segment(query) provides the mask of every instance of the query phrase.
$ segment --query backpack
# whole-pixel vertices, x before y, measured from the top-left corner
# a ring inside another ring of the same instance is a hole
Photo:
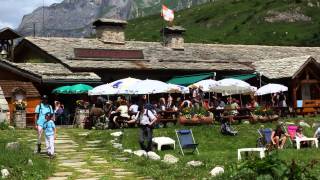
[[[224,135],[229,135],[234,136],[238,134],[238,131],[236,131],[232,128],[230,124],[226,122],[225,122],[221,124],[221,133]]]

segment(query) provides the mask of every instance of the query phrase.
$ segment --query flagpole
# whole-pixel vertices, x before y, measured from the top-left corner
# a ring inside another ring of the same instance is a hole
[[[162,40],[163,45],[165,45],[165,34],[164,30],[165,26],[165,22],[163,18],[162,16]],[[163,10],[162,6],[164,5],[164,0],[162,0],[161,8],[161,12],[163,17]]]

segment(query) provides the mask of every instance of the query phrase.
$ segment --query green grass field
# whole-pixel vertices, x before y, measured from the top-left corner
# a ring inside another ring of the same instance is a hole
[[[239,131],[239,135],[234,137],[220,135],[219,130],[221,126],[217,123],[212,126],[173,126],[166,128],[154,129],[154,136],[165,136],[170,137],[176,140],[175,129],[192,129],[196,140],[199,145],[199,149],[200,155],[193,154],[181,155],[178,144],[175,150],[169,148],[157,153],[163,158],[165,154],[170,154],[179,158],[179,162],[172,166],[160,161],[154,161],[143,157],[139,159],[136,155],[123,154],[123,152],[113,148],[110,141],[114,138],[109,134],[118,130],[91,130],[88,136],[84,137],[78,135],[88,130],[74,129],[60,129],[59,132],[69,134],[81,147],[85,145],[86,141],[93,140],[103,140],[99,147],[107,150],[107,153],[98,154],[109,162],[109,166],[127,169],[139,175],[156,179],[210,179],[209,171],[216,166],[221,166],[225,167],[226,175],[219,178],[224,179],[229,179],[231,173],[235,173],[233,168],[242,165],[237,162],[237,149],[241,148],[256,147],[257,130],[263,124],[247,124],[233,125]],[[35,136],[34,130],[17,130],[13,131],[3,130],[0,133],[0,167],[9,169],[11,175],[10,179],[45,179],[52,174],[56,168],[55,160],[50,162],[48,159],[38,155],[34,155],[32,149],[33,145],[31,142]],[[320,162],[320,150],[313,148],[304,148],[300,150],[296,150],[288,141],[284,150],[272,151],[272,156],[276,155],[289,164],[293,160],[299,165],[305,166],[313,160]],[[138,139],[139,128],[124,129],[124,135],[121,141],[125,149],[139,150]],[[6,142],[18,141],[23,144],[19,151],[9,151],[5,150]],[[203,166],[195,168],[186,165],[186,163],[192,160],[198,160],[204,162]],[[318,163],[310,172],[320,178],[320,164]],[[314,118],[303,118],[310,124],[316,122],[320,122],[320,117]],[[304,128],[304,131],[307,136],[312,136],[315,130],[312,128]],[[123,162],[116,159],[119,155],[129,157],[129,161]],[[265,165],[263,161],[255,160],[254,163],[261,166],[271,166],[270,164]],[[278,123],[267,123],[263,126],[273,128]],[[32,160],[34,164],[33,167],[27,164],[28,159]],[[295,122],[300,119],[286,119],[286,121]],[[232,178],[235,179],[252,179],[250,178]],[[309,179],[307,178],[294,178],[297,179]],[[274,177],[270,179],[278,179]]]
[[[309,46],[320,46],[320,7],[317,6],[318,1],[314,0],[307,1],[303,0],[267,0],[263,1],[259,0],[218,0],[211,3],[207,3],[177,12],[176,11],[174,25],[184,26],[187,30],[185,37],[186,42],[207,43],[245,44],[282,45]],[[126,32],[127,40],[157,41],[161,41],[160,33],[160,29],[165,25],[160,14],[130,20]],[[270,11],[283,12],[298,12],[311,18],[311,21],[281,22],[277,22],[269,23],[264,20],[267,15]],[[311,8],[310,3],[314,5]]]
[[[10,173],[9,179],[20,180],[36,180],[45,179],[51,175],[54,172],[55,168],[54,162],[49,162],[48,159],[42,157],[34,154],[32,148],[33,143],[30,141],[34,138],[35,132],[34,130],[0,130],[0,169],[6,168]],[[6,151],[5,147],[8,142],[20,142],[20,147],[17,151],[7,150]],[[29,159],[33,161],[33,165],[28,165],[28,161]]]
[[[110,144],[111,137],[110,133],[114,131],[92,131],[86,140],[94,140],[99,139],[103,141],[110,153],[105,155],[108,160],[118,164],[139,174],[152,177],[156,179],[197,179],[208,178],[210,177],[209,173],[211,169],[218,165],[226,167],[237,163],[237,149],[241,148],[254,147],[256,146],[256,140],[258,136],[257,131],[261,124],[249,125],[243,124],[233,126],[239,130],[239,135],[235,137],[225,136],[221,135],[219,131],[220,125],[216,124],[213,126],[198,126],[188,127],[180,126],[156,129],[154,131],[154,136],[168,136],[176,140],[175,129],[192,129],[196,140],[199,145],[200,156],[191,154],[184,156],[181,155],[179,151],[179,146],[176,147],[176,150],[170,149],[158,152],[162,159],[165,154],[172,154],[180,159],[178,163],[174,165],[168,165],[159,161],[154,161],[144,158],[138,158],[132,155],[128,163],[122,163],[113,159],[118,154],[122,154],[117,150],[112,148]],[[285,150],[273,151],[272,154],[278,154],[279,157],[289,163],[293,160],[303,165],[307,164],[312,160],[320,160],[320,150],[313,148],[308,148],[297,150],[288,142],[287,142]],[[139,146],[137,141],[138,137],[138,129],[125,129],[122,141],[124,149],[129,149],[138,150]],[[199,168],[187,167],[186,163],[192,160],[197,160],[201,161],[205,164]],[[314,129],[310,128],[305,128],[305,133],[308,137],[313,135]],[[320,163],[318,166],[311,171],[319,176],[320,176]],[[72,134],[79,143],[85,142],[77,136],[77,131]],[[275,127],[277,123],[269,123],[267,124],[263,124],[266,127]],[[320,118],[312,118],[307,120],[310,122],[319,121]],[[295,122],[295,120],[290,121]]]

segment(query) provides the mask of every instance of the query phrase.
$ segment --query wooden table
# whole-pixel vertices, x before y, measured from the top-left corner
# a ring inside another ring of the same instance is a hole
[[[171,122],[175,124],[177,123],[178,113],[180,112],[176,111],[172,111],[168,110],[169,111],[161,111],[157,114],[159,114],[159,123],[163,124],[165,128],[167,125],[167,123]]]

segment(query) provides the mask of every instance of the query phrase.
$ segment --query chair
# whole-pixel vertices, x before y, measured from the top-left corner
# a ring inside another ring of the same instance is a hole
[[[292,145],[295,143],[292,143],[296,140],[295,139],[296,132],[298,128],[298,126],[294,125],[288,125],[287,128],[287,133],[288,133],[290,137],[290,141]]]
[[[199,145],[195,142],[193,135],[192,130],[174,130],[176,131],[176,135],[179,143],[180,149],[182,153],[183,156],[184,154],[184,150],[191,150],[192,152],[193,154],[196,151],[198,155],[199,153],[197,146]]]
[[[257,140],[257,147],[263,147],[267,149],[269,151],[271,151],[272,150],[274,146],[272,142],[271,135],[272,137],[272,129],[268,128],[264,129],[259,129],[258,132],[260,136]]]

